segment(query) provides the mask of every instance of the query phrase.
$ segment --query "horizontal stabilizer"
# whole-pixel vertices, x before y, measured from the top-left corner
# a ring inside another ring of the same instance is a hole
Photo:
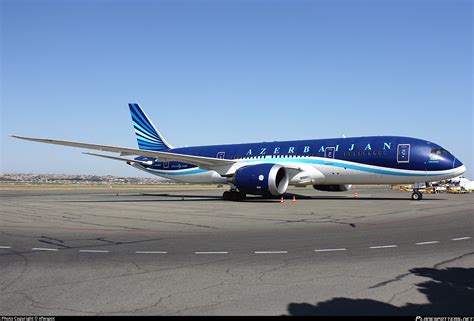
[[[137,163],[141,164],[145,166],[150,166],[154,163],[151,161],[144,161],[138,160],[112,156],[99,154],[84,152],[82,153],[85,154],[100,157],[114,160],[123,161],[129,163]]]

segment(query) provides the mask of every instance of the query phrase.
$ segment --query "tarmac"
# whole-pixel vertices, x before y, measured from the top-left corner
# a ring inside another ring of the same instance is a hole
[[[309,188],[292,188],[283,200],[252,197],[243,202],[222,201],[221,196],[224,189],[194,190],[40,190],[0,190],[0,315],[389,315],[466,316],[474,313],[474,194],[426,194],[422,201],[411,201],[410,194],[382,187],[357,187],[353,190],[338,193],[322,192]]]

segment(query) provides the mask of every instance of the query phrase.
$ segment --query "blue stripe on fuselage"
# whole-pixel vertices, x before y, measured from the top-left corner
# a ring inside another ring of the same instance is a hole
[[[196,169],[186,171],[182,170],[171,170],[167,171],[159,170],[149,170],[153,173],[164,175],[178,176],[185,175],[197,174],[209,171],[207,170],[206,170],[198,168]]]
[[[359,171],[368,172],[376,174],[388,175],[399,176],[438,176],[441,174],[419,174],[415,173],[399,172],[382,169],[378,169],[370,167],[363,166],[363,164],[357,163],[357,165],[338,162],[335,160],[327,159],[323,160],[315,159],[295,158],[293,159],[267,159],[245,160],[243,161],[254,163],[252,162],[279,163],[284,163],[288,162],[295,163],[302,163],[322,165],[331,166],[342,168],[346,168]]]

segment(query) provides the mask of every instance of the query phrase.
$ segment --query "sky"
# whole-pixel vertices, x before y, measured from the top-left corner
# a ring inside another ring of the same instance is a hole
[[[408,136],[429,140],[447,148],[468,167],[467,177],[474,179],[473,133],[473,1],[445,0],[344,0],[309,1],[295,0],[186,1],[102,0],[1,0],[1,128],[1,173],[49,173],[142,176],[148,175],[122,163],[86,155],[79,149],[15,140],[9,134],[79,141],[136,148],[127,103],[138,102],[171,145],[178,146],[376,135]]]

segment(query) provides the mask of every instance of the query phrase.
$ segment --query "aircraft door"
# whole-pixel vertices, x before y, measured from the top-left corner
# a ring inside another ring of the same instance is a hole
[[[218,152],[217,154],[217,158],[220,159],[224,159],[225,157],[225,152]]]
[[[334,159],[335,157],[335,147],[326,147],[325,150],[325,158],[330,158]]]
[[[410,144],[398,144],[397,151],[397,162],[400,163],[409,163],[410,159]]]

